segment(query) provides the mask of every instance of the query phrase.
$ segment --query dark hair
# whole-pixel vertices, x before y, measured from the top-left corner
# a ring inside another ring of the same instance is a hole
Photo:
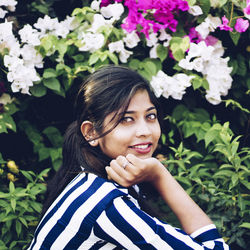
[[[159,111],[159,106],[156,98],[148,82],[138,73],[126,67],[112,65],[103,67],[91,74],[83,83],[80,87],[76,100],[75,106],[76,110],[76,120],[68,128],[65,134],[63,148],[63,161],[62,165],[53,178],[48,184],[47,190],[48,194],[46,202],[43,207],[43,214],[51,204],[69,182],[80,172],[84,169],[84,171],[93,173],[103,178],[107,178],[105,168],[112,159],[103,154],[99,147],[92,147],[82,134],[80,129],[82,122],[88,120],[92,122],[95,130],[98,134],[101,137],[107,134],[119,124],[123,114],[127,109],[131,99],[138,89],[143,89],[147,90],[151,101]],[[103,121],[111,113],[115,114],[111,120],[115,121],[113,127],[104,133]]]

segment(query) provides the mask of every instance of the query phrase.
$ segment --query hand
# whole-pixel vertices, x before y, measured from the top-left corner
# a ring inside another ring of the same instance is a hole
[[[110,179],[125,187],[129,187],[135,184],[146,181],[156,183],[162,172],[162,171],[166,171],[165,167],[155,158],[141,159],[129,153],[126,157],[122,156],[119,156],[115,159],[110,162],[110,166],[107,166],[106,169],[109,180]]]

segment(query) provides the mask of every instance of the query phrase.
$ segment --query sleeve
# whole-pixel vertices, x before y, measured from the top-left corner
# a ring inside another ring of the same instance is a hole
[[[126,197],[119,197],[112,201],[111,205],[106,208],[98,218],[94,226],[94,234],[100,238],[116,245],[121,248],[130,249],[196,249],[194,250],[203,249],[214,249],[218,250],[223,249],[229,249],[228,246],[220,236],[215,226],[211,225],[202,228],[189,235],[183,231],[150,216],[141,210],[131,201]]]

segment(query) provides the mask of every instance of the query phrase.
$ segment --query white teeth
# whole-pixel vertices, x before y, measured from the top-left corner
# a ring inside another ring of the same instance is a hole
[[[146,144],[148,145],[140,145],[134,146],[134,148],[143,149],[149,148],[147,147],[150,145]]]

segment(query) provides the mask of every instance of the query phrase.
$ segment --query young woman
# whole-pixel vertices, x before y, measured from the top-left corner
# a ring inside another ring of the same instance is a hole
[[[66,133],[63,148],[63,162],[62,166],[48,186],[48,196],[44,208],[43,217],[37,228],[29,249],[161,249],[225,249],[229,248],[220,236],[216,228],[208,217],[185,192],[168,171],[157,159],[152,156],[157,146],[161,131],[158,116],[159,105],[147,81],[137,73],[127,68],[116,66],[107,66],[96,71],[84,82],[79,91],[76,104],[77,112],[77,120],[71,124]],[[175,228],[146,213],[132,193],[136,193],[133,185],[142,182],[149,182],[159,193],[178,218],[184,230]]]

